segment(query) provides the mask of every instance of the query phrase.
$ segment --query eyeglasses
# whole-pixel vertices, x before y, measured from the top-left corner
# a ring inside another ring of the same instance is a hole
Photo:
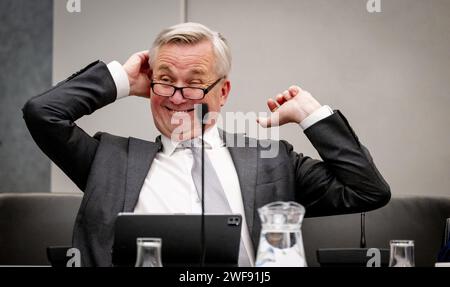
[[[171,97],[175,94],[177,90],[180,90],[182,96],[186,99],[196,100],[200,100],[204,98],[206,94],[212,90],[224,77],[221,77],[212,84],[206,88],[194,87],[177,87],[173,85],[153,82],[151,84],[151,88],[154,93],[159,96],[167,97]]]

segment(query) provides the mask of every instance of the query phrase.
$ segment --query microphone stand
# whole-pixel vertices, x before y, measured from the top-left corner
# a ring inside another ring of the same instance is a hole
[[[366,248],[365,228],[365,227],[365,212],[361,213],[361,229],[360,244],[360,248]]]
[[[204,103],[201,106],[201,111],[197,114],[201,116],[200,120],[201,124],[201,160],[202,164],[201,175],[202,188],[201,193],[201,211],[202,209],[201,218],[201,267],[204,267],[206,254],[206,242],[205,227],[204,204],[205,206],[204,199],[204,192],[205,194],[204,185],[204,140],[205,124],[206,120],[205,117],[208,113],[208,105]]]
[[[205,240],[205,232],[204,227],[205,223],[204,212],[204,138],[203,140],[205,126],[202,120],[202,125],[201,154],[202,167],[201,174],[202,187],[201,198],[201,208],[202,212],[201,219],[201,244],[202,248],[201,263],[201,267],[204,267],[206,251]]]

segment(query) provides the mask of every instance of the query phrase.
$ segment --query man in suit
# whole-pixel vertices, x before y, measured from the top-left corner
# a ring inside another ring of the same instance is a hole
[[[106,65],[98,60],[49,90],[27,102],[23,109],[24,118],[32,136],[41,149],[59,166],[85,194],[76,219],[73,236],[73,245],[81,250],[82,266],[110,266],[115,218],[119,212],[176,213],[200,213],[201,207],[196,182],[193,172],[196,160],[193,150],[180,148],[186,140],[199,137],[198,130],[189,125],[181,130],[177,117],[194,118],[194,104],[207,103],[211,112],[219,112],[227,100],[231,85],[228,76],[231,64],[231,57],[225,38],[201,24],[185,23],[163,30],[157,37],[150,51],[136,53],[122,66],[117,61]],[[274,201],[297,201],[306,208],[306,216],[319,216],[368,211],[385,205],[390,200],[390,189],[375,166],[367,149],[363,146],[342,114],[322,105],[307,92],[295,85],[266,102],[272,116],[258,119],[262,127],[292,123],[299,124],[310,141],[318,151],[323,161],[313,159],[293,151],[293,147],[285,141],[260,142],[240,135],[231,135],[218,129],[213,120],[207,125],[204,139],[207,147],[205,153],[212,165],[211,170],[231,212],[243,214],[241,251],[248,257],[243,266],[250,266],[254,264],[261,226],[257,211],[259,207]],[[149,98],[154,122],[161,134],[154,142],[99,133],[92,137],[77,126],[74,121],[130,94]],[[268,145],[277,145],[278,153],[271,158],[261,156]],[[229,139],[238,139],[244,146],[228,145]]]

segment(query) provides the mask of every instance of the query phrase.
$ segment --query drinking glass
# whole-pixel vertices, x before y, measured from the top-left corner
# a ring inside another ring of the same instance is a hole
[[[161,254],[162,241],[161,238],[137,238],[137,255],[136,260],[135,267],[162,267]]]
[[[389,267],[415,267],[414,254],[414,240],[390,240],[390,256]]]

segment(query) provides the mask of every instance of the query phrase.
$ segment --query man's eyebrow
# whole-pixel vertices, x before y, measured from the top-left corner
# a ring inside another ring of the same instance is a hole
[[[208,74],[206,70],[204,69],[198,68],[194,68],[188,71],[191,76],[203,76]],[[172,70],[171,67],[165,64],[162,64],[156,68],[156,71],[163,72],[167,72],[172,74]]]
[[[189,71],[189,73],[193,75],[205,75],[208,73],[203,69],[202,69],[195,68]]]
[[[157,67],[158,72],[159,71],[164,71],[171,72],[171,70],[169,66],[164,64],[163,64]]]

